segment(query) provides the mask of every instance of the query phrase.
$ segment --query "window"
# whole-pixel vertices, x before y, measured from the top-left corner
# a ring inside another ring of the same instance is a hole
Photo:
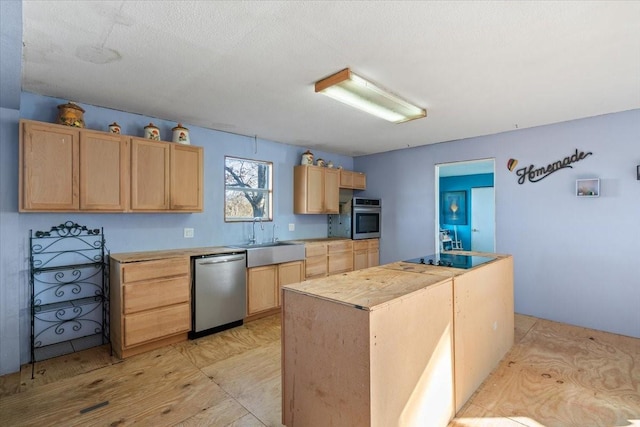
[[[272,220],[272,163],[268,162],[230,157],[225,157],[225,221],[250,221],[257,217],[266,220]]]

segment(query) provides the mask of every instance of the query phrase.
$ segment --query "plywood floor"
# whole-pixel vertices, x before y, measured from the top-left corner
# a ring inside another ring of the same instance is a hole
[[[158,426],[280,426],[280,317],[271,316],[216,335],[178,344],[120,361],[110,356],[106,346],[36,363],[36,378],[31,380],[31,365],[25,365],[21,372],[0,377],[0,426],[56,426],[93,425],[122,426],[134,424]],[[570,426],[583,427],[640,426],[640,340],[566,325],[516,314],[516,344],[451,423],[449,427],[502,426]]]

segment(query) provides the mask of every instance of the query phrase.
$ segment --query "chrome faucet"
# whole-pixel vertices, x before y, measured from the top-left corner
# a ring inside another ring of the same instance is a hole
[[[252,244],[256,244],[257,242],[255,228],[256,221],[260,221],[260,226],[262,231],[264,231],[264,225],[261,217],[256,217],[253,219],[252,230],[252,238],[251,238],[249,243]]]

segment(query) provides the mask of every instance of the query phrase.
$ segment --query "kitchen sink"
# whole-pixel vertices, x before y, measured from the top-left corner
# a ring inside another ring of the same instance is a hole
[[[242,244],[236,245],[232,245],[229,247],[245,249],[247,254],[247,267],[254,267],[274,264],[278,264],[292,261],[305,260],[305,247],[303,243],[275,242],[271,243]]]

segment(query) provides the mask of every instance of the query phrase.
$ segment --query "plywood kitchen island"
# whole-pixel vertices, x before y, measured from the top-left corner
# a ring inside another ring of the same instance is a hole
[[[511,256],[492,255],[495,259],[485,264],[468,269],[451,268],[400,262],[283,287],[282,332],[282,367],[283,423],[287,426],[445,426],[513,344],[513,265]]]

